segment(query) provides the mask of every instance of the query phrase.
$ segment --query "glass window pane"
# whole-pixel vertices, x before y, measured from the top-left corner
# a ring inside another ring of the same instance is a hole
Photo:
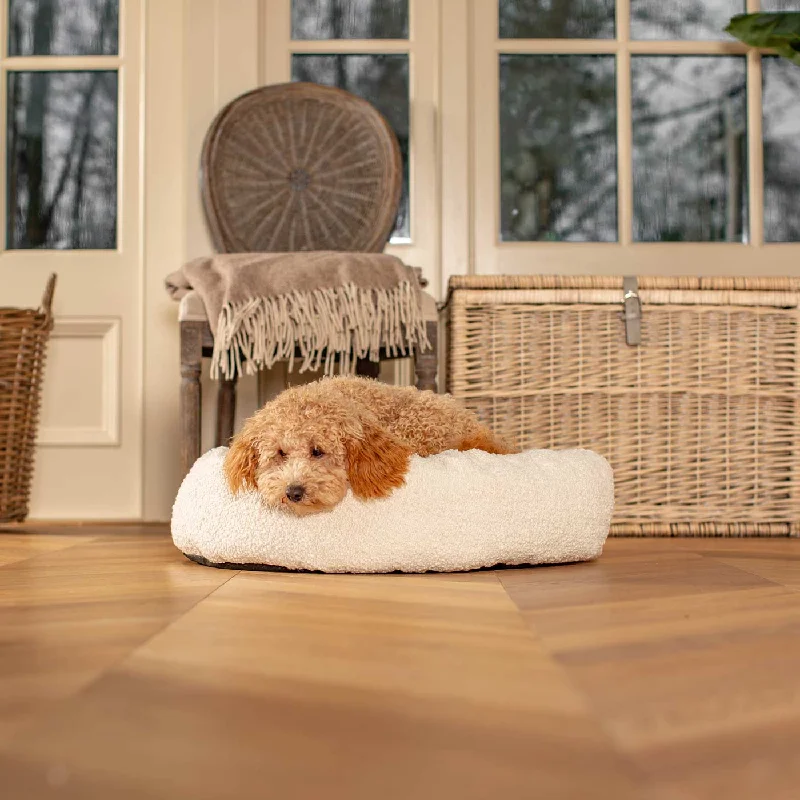
[[[800,242],[800,69],[786,59],[765,56],[762,61],[763,69],[763,97],[764,211],[764,234],[766,242]]]
[[[613,56],[551,55],[501,55],[500,60],[500,159],[501,181],[501,238],[505,241],[617,241],[617,215],[615,61]]]
[[[92,72],[9,72],[7,81],[8,101],[7,145],[7,245],[9,249],[45,248],[66,249],[112,249],[116,247],[117,185],[117,73],[112,71]]]
[[[614,0],[499,0],[499,38],[613,38],[615,34],[615,7]]]
[[[118,53],[119,0],[9,0],[8,52],[10,56],[53,55],[109,55]]]
[[[391,241],[395,243],[410,242],[409,205],[409,64],[407,55],[357,55],[292,55],[292,80],[336,86],[363,98],[373,104],[386,118],[392,127],[398,139],[404,164],[403,186],[397,220]]]
[[[687,56],[632,56],[634,223],[634,241],[745,241],[747,237],[747,171],[746,90],[745,59],[741,57]]]
[[[364,39],[408,39],[408,0],[292,0],[291,16],[292,20],[292,38],[296,40]]]
[[[713,40],[732,39],[724,30],[732,16],[745,12],[745,0],[663,0],[631,0],[631,39],[681,40]]]

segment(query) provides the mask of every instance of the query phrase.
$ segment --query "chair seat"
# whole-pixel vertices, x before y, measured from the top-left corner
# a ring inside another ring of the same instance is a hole
[[[201,383],[202,361],[205,356],[211,355],[214,345],[211,329],[204,305],[198,293],[190,290],[179,302],[179,322],[181,342],[181,421],[182,427],[181,446],[184,475],[188,472],[194,462],[201,454],[201,418],[202,414]],[[422,290],[422,314],[431,348],[423,352],[414,354],[415,385],[420,389],[437,391],[438,354],[438,306],[433,296]],[[236,378],[219,381],[215,441],[217,446],[228,444],[233,435],[236,400]],[[357,365],[357,372],[368,377],[378,377],[375,369],[378,365],[361,358]],[[391,358],[382,352],[381,358]]]

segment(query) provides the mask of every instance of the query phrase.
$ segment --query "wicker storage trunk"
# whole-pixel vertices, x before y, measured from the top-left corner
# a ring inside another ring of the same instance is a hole
[[[522,447],[562,448],[585,447],[608,457],[615,471],[617,505],[612,532],[618,535],[798,535],[800,531],[800,442],[797,415],[800,384],[800,281],[792,279],[745,279],[641,278],[624,303],[623,278],[474,276],[453,278],[450,285],[449,390],[510,442]],[[640,344],[627,344],[627,338],[636,338],[636,306],[641,301]]]

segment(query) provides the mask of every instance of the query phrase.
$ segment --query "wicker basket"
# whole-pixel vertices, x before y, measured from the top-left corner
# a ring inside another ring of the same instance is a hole
[[[52,303],[56,277],[50,275],[40,309],[0,308],[0,522],[22,521],[27,517],[37,426],[41,395],[41,385],[47,343],[52,326]]]
[[[800,446],[796,416],[800,383],[800,281],[792,279],[749,279],[641,278],[625,304],[622,277],[454,277],[450,287],[449,390],[509,441],[521,447],[589,447],[608,457],[615,471],[617,504],[612,532],[618,535],[798,535],[800,531]],[[641,344],[627,344],[632,332],[625,319],[631,303],[641,303]]]

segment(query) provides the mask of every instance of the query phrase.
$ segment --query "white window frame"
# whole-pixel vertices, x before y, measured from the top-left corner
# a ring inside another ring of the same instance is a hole
[[[0,85],[4,98],[0,108],[0,142],[3,146],[0,161],[0,219],[2,223],[0,234],[0,258],[3,267],[25,269],[32,261],[39,265],[46,256],[51,269],[107,269],[111,263],[121,265],[129,261],[129,254],[138,255],[141,224],[139,165],[141,156],[138,151],[140,116],[138,112],[140,87],[142,0],[120,0],[118,54],[85,56],[9,56],[7,23],[9,11],[9,0],[0,0]],[[6,155],[7,108],[6,97],[8,73],[17,71],[117,71],[118,80],[117,116],[117,169],[116,248],[99,250],[87,249],[72,250],[60,249],[7,249],[6,192]]]
[[[471,0],[472,79],[470,96],[473,137],[472,194],[474,200],[473,233],[470,272],[489,274],[557,273],[562,274],[620,274],[793,275],[800,269],[800,243],[765,243],[763,225],[762,79],[761,52],[734,41],[679,41],[631,40],[629,34],[630,0],[616,0],[616,39],[499,39],[498,34],[498,0]],[[503,54],[603,54],[616,56],[618,215],[618,243],[567,242],[500,242],[499,113],[499,56]],[[633,242],[632,237],[633,208],[631,55],[745,55],[747,62],[748,185],[750,217],[748,243]],[[747,11],[758,11],[759,0],[747,0]]]
[[[116,56],[53,56],[7,57],[8,0],[0,0],[0,90],[6,91],[8,71],[81,71],[114,70],[118,73],[117,138],[117,233],[115,249],[5,249],[6,101],[0,111],[0,184],[0,213],[3,229],[0,239],[0,284],[7,304],[31,305],[39,298],[49,272],[58,273],[55,301],[56,322],[53,336],[63,342],[102,339],[101,357],[86,363],[80,361],[80,352],[68,347],[50,358],[68,358],[82,370],[91,370],[92,379],[100,384],[104,403],[96,426],[41,418],[40,441],[31,506],[33,519],[136,519],[142,516],[143,501],[144,397],[144,314],[145,278],[144,175],[145,83],[144,79],[146,0],[120,0],[119,45]],[[51,369],[43,391],[55,391]]]

